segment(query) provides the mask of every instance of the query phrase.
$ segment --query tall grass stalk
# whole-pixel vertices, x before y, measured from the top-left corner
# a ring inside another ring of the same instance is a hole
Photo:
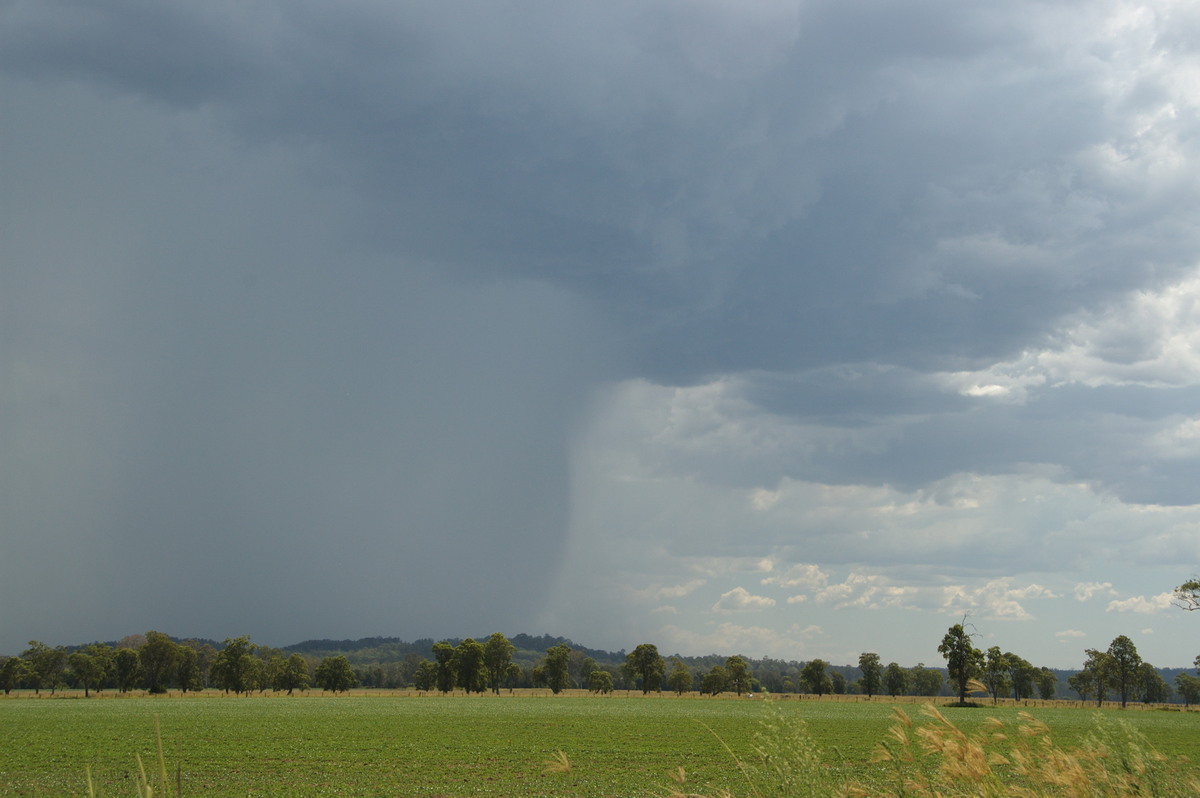
[[[1018,713],[1019,722],[1012,731],[991,717],[980,732],[967,735],[931,704],[921,709],[928,721],[917,728],[899,707],[888,740],[879,744],[874,761],[893,764],[893,782],[868,788],[853,786],[854,794],[920,798],[948,798],[952,796],[980,796],[984,798],[1126,798],[1130,796],[1153,796],[1157,798],[1182,798],[1200,795],[1200,779],[1152,749],[1143,735],[1124,721],[1113,723],[1097,713],[1094,732],[1077,748],[1065,749],[1055,745],[1048,726],[1027,713]]]
[[[745,764],[720,740],[747,780],[748,795],[787,798],[1054,798],[1192,798],[1200,794],[1200,780],[1182,761],[1172,762],[1152,749],[1143,735],[1123,720],[1114,723],[1097,713],[1094,730],[1078,748],[1064,749],[1054,743],[1048,726],[1027,713],[1020,713],[1014,729],[989,716],[978,733],[965,733],[932,704],[923,707],[924,722],[918,725],[898,706],[886,739],[878,744],[873,762],[890,764],[887,774],[869,783],[842,779],[828,766],[800,717],[783,714],[770,700],[753,742],[757,762]],[[681,767],[670,775],[676,785],[670,788],[670,798],[705,798],[702,794],[685,792],[686,775]],[[706,798],[730,798],[734,794],[723,790]]]
[[[154,718],[158,772],[158,794],[166,798],[170,795],[170,780],[166,764],[159,716],[155,713]],[[140,754],[134,754],[138,767],[138,772],[135,778],[135,787],[139,798],[153,798],[156,794],[155,787],[151,782]],[[175,797],[182,797],[182,769],[177,763],[175,785]],[[89,796],[95,798],[89,770],[88,776]]]

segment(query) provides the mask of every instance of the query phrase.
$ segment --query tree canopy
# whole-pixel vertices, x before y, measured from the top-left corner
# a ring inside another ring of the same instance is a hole
[[[969,683],[979,675],[984,663],[984,654],[972,644],[972,636],[965,630],[963,622],[949,628],[938,648],[939,653],[943,654],[947,662],[947,670],[950,680],[956,687],[958,702],[965,705]]]
[[[652,690],[660,693],[662,686],[662,681],[665,670],[665,663],[656,646],[647,642],[639,645],[627,655],[625,669],[628,674],[640,681],[643,694],[647,694]]]

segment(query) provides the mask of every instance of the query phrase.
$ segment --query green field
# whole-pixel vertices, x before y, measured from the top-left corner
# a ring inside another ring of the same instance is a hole
[[[762,699],[614,696],[413,696],[378,694],[229,697],[210,692],[193,697],[8,698],[0,701],[0,795],[87,795],[86,773],[90,770],[98,796],[134,795],[138,756],[156,768],[155,715],[159,720],[167,767],[182,772],[183,795],[223,796],[312,795],[479,795],[580,796],[665,795],[672,784],[667,772],[684,767],[690,791],[749,793],[734,756],[747,763],[755,762],[753,735],[767,716]],[[877,698],[874,702],[779,701],[780,713],[801,718],[829,768],[840,777],[869,781],[882,775],[882,765],[870,764],[871,753],[893,723],[892,704]],[[1104,712],[1106,718],[1129,720],[1162,754],[1200,759],[1200,713],[1153,711]],[[1076,745],[1093,728],[1095,711],[1050,707],[1029,710],[1050,725],[1059,746]],[[965,731],[976,729],[990,716],[1014,722],[1015,707],[944,710]],[[568,772],[545,772],[560,749],[572,765]],[[904,705],[917,718],[917,707]]]

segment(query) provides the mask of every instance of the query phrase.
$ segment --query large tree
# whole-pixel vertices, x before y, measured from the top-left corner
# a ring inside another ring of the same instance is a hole
[[[439,691],[443,693],[450,693],[455,687],[456,672],[454,660],[455,647],[447,641],[441,641],[433,645],[432,650],[435,658],[437,675],[436,683]]]
[[[860,689],[870,698],[880,691],[882,679],[882,667],[881,660],[878,654],[870,652],[860,653],[859,662],[859,668],[862,674],[859,683]]]
[[[145,685],[151,694],[165,693],[174,676],[179,655],[179,646],[166,634],[150,630],[146,635],[146,641],[137,652]]]
[[[204,686],[204,673],[200,667],[199,653],[196,647],[189,645],[179,644],[177,648],[178,655],[175,667],[175,681],[182,691],[195,690],[202,690]]]
[[[1058,685],[1058,676],[1054,671],[1047,667],[1043,666],[1037,670],[1034,675],[1037,685],[1039,697],[1044,700],[1049,700],[1055,697]]]
[[[119,648],[113,656],[116,683],[120,692],[125,693],[130,691],[137,685],[140,674],[140,666],[137,652],[130,648]]]
[[[978,677],[983,665],[983,653],[972,644],[972,635],[965,630],[963,622],[950,627],[938,649],[947,661],[947,669],[950,680],[955,685],[959,703],[965,705],[969,682]]]
[[[639,645],[627,655],[624,670],[631,681],[640,679],[643,695],[653,690],[660,693],[665,669],[665,663],[654,644],[644,643]]]
[[[909,685],[909,673],[896,662],[890,662],[887,666],[883,673],[883,689],[893,698],[901,695],[907,692]]]
[[[39,693],[43,687],[50,689],[53,694],[62,681],[62,675],[66,665],[67,653],[63,646],[51,647],[39,641],[30,640],[28,649],[21,654],[22,658],[27,662],[29,670],[28,680],[35,689],[35,693]]]
[[[940,670],[925,667],[924,663],[919,663],[909,671],[910,688],[913,695],[920,696],[940,696],[944,680]]]
[[[216,687],[227,692],[232,691],[236,694],[251,691],[257,681],[258,660],[254,655],[255,646],[251,642],[249,636],[240,636],[235,638],[225,640],[222,649],[214,656],[210,674],[211,683]]]
[[[0,658],[0,687],[6,696],[14,689],[29,678],[30,670],[28,662],[22,657],[12,657]]]
[[[1142,660],[1132,640],[1126,636],[1120,635],[1112,641],[1107,652],[1109,668],[1108,673],[1109,682],[1120,697],[1122,709],[1126,706],[1128,696],[1137,686],[1139,675],[1139,670]]]
[[[272,689],[281,690],[286,690],[288,695],[292,695],[296,689],[304,691],[308,690],[310,682],[308,663],[300,653],[292,653],[286,660],[282,661],[275,671]]]
[[[727,658],[724,666],[728,686],[735,691],[738,696],[749,690],[751,681],[750,669],[745,659],[737,655]]]
[[[988,689],[992,696],[993,704],[997,703],[999,692],[1007,690],[1009,685],[1008,676],[1010,668],[1009,661],[998,646],[991,646],[986,653],[986,658],[981,673],[982,682]]]
[[[832,690],[832,682],[827,672],[828,664],[822,659],[813,659],[804,665],[800,674],[800,681],[807,687],[809,692],[820,696]]]
[[[95,644],[71,653],[67,659],[68,666],[77,681],[85,689],[85,698],[90,696],[90,692],[92,688],[99,690],[112,668],[111,649],[107,646],[100,644]]]
[[[343,654],[323,659],[314,672],[314,683],[324,691],[330,691],[335,693],[348,691],[357,684],[357,678],[347,658]]]
[[[1035,679],[1037,672],[1033,665],[1023,658],[1011,652],[1005,652],[1004,657],[1008,664],[1008,680],[1012,688],[1014,701],[1030,697],[1033,693]]]
[[[588,689],[594,693],[598,693],[607,694],[613,692],[613,682],[612,675],[609,671],[596,668],[589,675],[587,685]]]
[[[454,648],[454,662],[457,684],[467,692],[474,692],[483,693],[487,686],[488,676],[485,667],[485,650],[483,645],[471,638],[467,638]]]
[[[701,692],[715,696],[726,690],[728,686],[728,675],[726,669],[720,665],[714,665],[710,671],[701,678]]]
[[[1105,699],[1110,682],[1109,671],[1111,667],[1109,655],[1105,652],[1094,649],[1086,649],[1087,658],[1082,669],[1068,679],[1069,685],[1079,694],[1081,699],[1085,701],[1094,697],[1099,707]]]
[[[438,671],[436,664],[428,660],[422,659],[413,672],[412,676],[413,684],[418,690],[427,691],[434,689],[437,685]]]
[[[506,676],[508,667],[516,650],[515,646],[499,631],[491,635],[484,645],[484,665],[487,676],[487,682],[494,694],[500,694],[500,687]]]
[[[1137,689],[1140,700],[1145,704],[1167,702],[1170,692],[1170,687],[1155,667],[1151,663],[1143,661],[1138,668],[1137,679]]]
[[[1200,703],[1200,678],[1182,671],[1175,677],[1176,688],[1179,694],[1184,700],[1186,708],[1191,705]]]
[[[691,691],[693,684],[693,677],[691,672],[685,663],[680,659],[677,658],[673,660],[673,667],[667,678],[668,686],[678,695]]]
[[[542,677],[546,685],[556,695],[568,686],[570,682],[569,669],[572,649],[564,643],[560,643],[547,649],[545,656],[542,662]]]

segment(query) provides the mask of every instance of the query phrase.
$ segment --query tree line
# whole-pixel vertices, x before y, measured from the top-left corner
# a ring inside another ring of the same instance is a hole
[[[295,652],[289,656],[278,649],[253,644],[248,636],[226,639],[220,649],[208,642],[193,640],[177,641],[162,632],[151,631],[125,639],[115,646],[96,642],[70,650],[62,646],[51,647],[35,639],[21,655],[0,660],[0,687],[6,695],[19,686],[52,693],[65,686],[83,689],[87,697],[93,692],[111,688],[123,693],[141,689],[156,695],[173,688],[185,692],[213,688],[240,694],[269,689],[289,693],[315,686],[340,693],[358,684],[356,676],[346,657],[330,657],[315,663]]]
[[[968,692],[988,692],[994,704],[1000,695],[1010,692],[1014,699],[1028,697],[1036,684],[1045,699],[1052,674],[1047,668],[1036,669],[1021,657],[994,645],[985,651],[974,646],[964,620],[949,628],[938,649],[946,659],[948,676],[955,689],[959,704],[966,705]],[[1095,700],[1098,706],[1111,696],[1119,700],[1123,709],[1131,699],[1147,703],[1164,703],[1172,698],[1172,689],[1155,666],[1141,658],[1133,641],[1125,635],[1118,635],[1106,650],[1086,649],[1084,667],[1069,677],[1068,684],[1082,701]],[[1200,678],[1185,672],[1176,675],[1175,686],[1186,705],[1200,702]],[[1200,655],[1193,664],[1200,671]]]
[[[40,691],[71,687],[84,690],[144,690],[151,693],[213,689],[239,694],[270,690],[291,693],[313,688],[340,693],[356,686],[439,691],[492,692],[523,687],[545,688],[556,694],[566,689],[585,689],[604,694],[618,689],[715,695],[764,691],[782,693],[938,696],[948,689],[965,704],[968,692],[987,691],[994,703],[1002,694],[1016,699],[1056,697],[1060,675],[995,645],[985,651],[976,648],[964,622],[949,628],[938,649],[947,661],[945,669],[887,663],[874,652],[862,652],[856,666],[834,666],[820,658],[802,662],[740,657],[663,657],[653,643],[638,644],[633,651],[613,654],[577,647],[564,639],[516,637],[524,646],[556,641],[542,652],[521,651],[521,662],[514,642],[498,631],[485,640],[444,640],[417,648],[378,638],[379,645],[409,648],[399,660],[352,663],[347,653],[305,654],[253,643],[247,635],[223,641],[177,640],[154,630],[113,644],[95,643],[70,649],[32,641],[20,656],[0,658],[0,687],[6,694],[19,687]],[[1104,701],[1109,694],[1151,702],[1169,700],[1172,690],[1154,667],[1141,661],[1131,640],[1122,635],[1104,652],[1089,649],[1084,667],[1067,680],[1082,700]],[[1183,672],[1175,678],[1179,696],[1188,704],[1200,701],[1200,678]],[[350,647],[351,641],[316,641],[324,645]]]

